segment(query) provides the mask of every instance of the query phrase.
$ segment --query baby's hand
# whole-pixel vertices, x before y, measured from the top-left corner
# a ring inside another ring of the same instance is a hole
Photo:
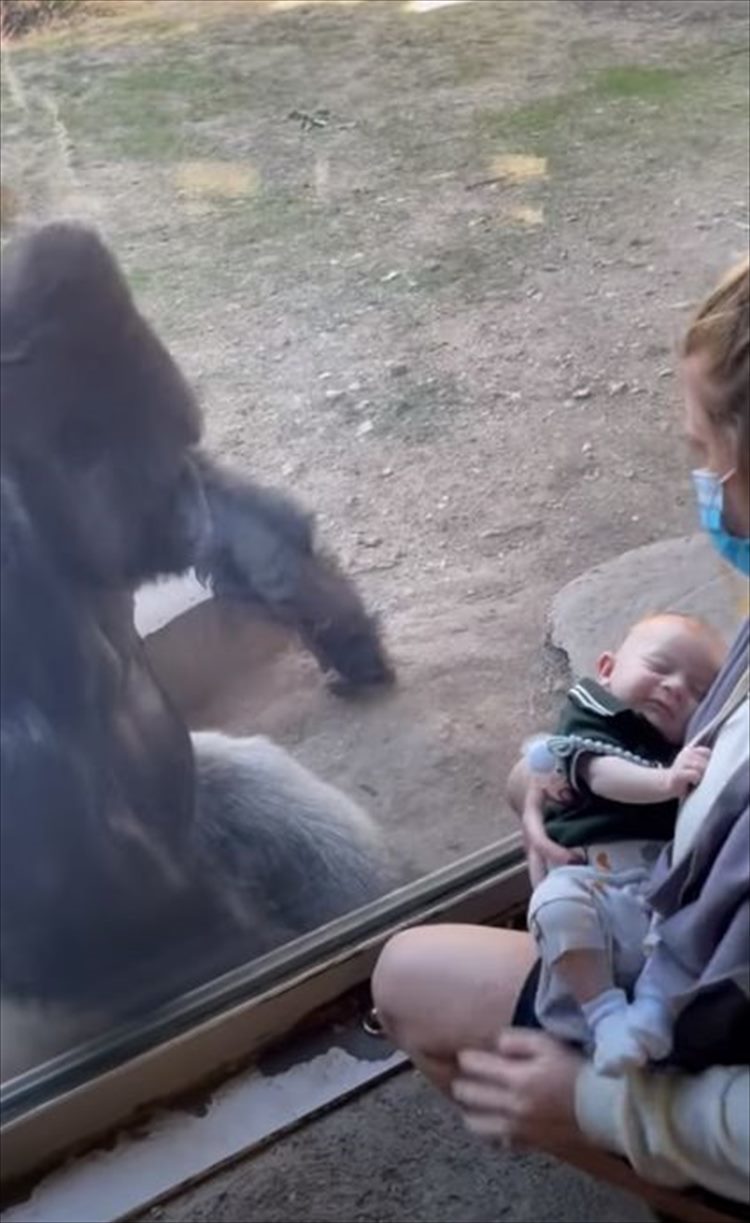
[[[682,749],[669,769],[665,770],[667,795],[671,798],[683,798],[700,783],[706,771],[711,755],[710,748],[689,746]]]

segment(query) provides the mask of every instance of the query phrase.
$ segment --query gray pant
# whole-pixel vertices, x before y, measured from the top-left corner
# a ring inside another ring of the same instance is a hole
[[[586,949],[603,951],[607,957],[614,984],[629,992],[646,962],[644,943],[650,927],[650,912],[644,900],[644,893],[655,857],[662,846],[641,841],[591,847],[587,851],[588,864],[554,868],[534,891],[529,908],[528,925],[537,943],[542,962],[536,1004],[537,1018],[544,1028],[559,1038],[589,1046],[591,1035],[581,1009],[555,971],[555,963],[566,952]]]

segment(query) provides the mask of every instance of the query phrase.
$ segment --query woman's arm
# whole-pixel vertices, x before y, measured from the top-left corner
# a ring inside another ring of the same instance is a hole
[[[694,1075],[640,1071],[618,1079],[602,1078],[588,1062],[577,1076],[574,1104],[579,1127],[591,1142],[626,1157],[640,1177],[658,1184],[681,1187],[696,1183],[724,1197],[739,1201],[750,1201],[750,1069],[746,1067],[715,1067]]]

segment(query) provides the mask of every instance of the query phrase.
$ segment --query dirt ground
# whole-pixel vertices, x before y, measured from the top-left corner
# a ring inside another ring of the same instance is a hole
[[[193,722],[270,731],[326,776],[360,796],[420,871],[494,841],[511,826],[501,788],[522,736],[550,717],[561,667],[543,645],[550,598],[571,577],[633,546],[693,529],[694,511],[677,427],[674,345],[692,304],[747,243],[748,10],[744,1],[495,0],[437,5],[401,0],[297,4],[135,0],[99,5],[101,14],[6,47],[3,62],[3,178],[28,216],[72,211],[100,223],[125,264],[140,301],[201,391],[211,446],[266,481],[285,486],[318,511],[321,531],[380,610],[401,677],[389,697],[349,706],[324,692],[309,660],[285,655],[269,689],[238,669],[225,705],[195,709]]]

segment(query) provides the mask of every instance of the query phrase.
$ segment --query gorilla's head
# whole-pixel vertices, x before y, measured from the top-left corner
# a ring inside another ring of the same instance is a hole
[[[191,452],[201,435],[201,417],[195,398],[174,361],[135,306],[122,273],[96,232],[76,224],[55,222],[10,242],[3,255],[0,295],[1,367],[0,419],[3,455],[12,463],[39,524],[43,522],[51,549],[79,579],[115,588],[188,565],[204,521]]]

